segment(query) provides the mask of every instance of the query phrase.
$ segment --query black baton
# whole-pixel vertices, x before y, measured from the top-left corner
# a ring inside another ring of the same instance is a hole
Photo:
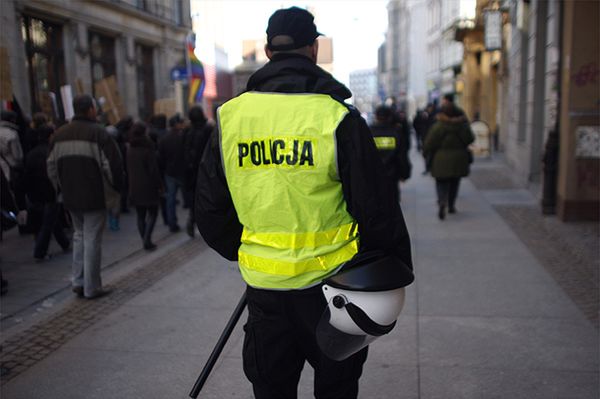
[[[245,290],[225,328],[197,380],[192,390],[189,395],[192,398],[196,399],[214,366],[224,347],[247,304],[246,295]]]

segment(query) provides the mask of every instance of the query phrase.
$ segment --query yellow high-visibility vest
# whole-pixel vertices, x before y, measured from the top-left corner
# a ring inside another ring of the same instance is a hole
[[[337,168],[335,131],[347,112],[347,108],[326,94],[288,94],[247,92],[229,101],[219,108],[218,115],[222,161],[230,193],[243,229],[238,257],[240,270],[244,279],[250,286],[271,289],[298,289],[316,284],[335,271],[337,267],[354,256],[358,250],[358,238],[356,222],[347,211]]]

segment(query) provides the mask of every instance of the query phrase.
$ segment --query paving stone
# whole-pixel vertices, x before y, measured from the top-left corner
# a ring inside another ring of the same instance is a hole
[[[112,295],[93,301],[75,302],[49,320],[33,326],[22,333],[8,338],[3,344],[9,347],[24,368],[10,367],[10,379],[49,355],[54,350],[60,347],[68,340],[84,331],[97,321],[110,314],[125,302],[138,294],[135,290],[124,290],[117,295]],[[190,241],[184,247],[190,247],[185,256],[171,257],[167,254],[145,266],[143,269],[134,271],[117,282],[114,287],[126,286],[128,282],[137,283],[140,293],[146,287],[150,286],[163,276],[167,275],[181,266],[181,262],[197,253],[202,246],[199,242]],[[157,273],[156,269],[164,269]]]

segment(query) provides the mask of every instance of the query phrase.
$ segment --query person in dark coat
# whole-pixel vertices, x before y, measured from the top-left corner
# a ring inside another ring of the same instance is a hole
[[[127,156],[128,146],[129,132],[133,125],[133,118],[130,116],[125,116],[114,125],[117,130],[116,140],[123,160],[125,173],[127,173]],[[129,212],[128,205],[129,207],[128,194],[129,190],[127,185],[128,181],[127,175],[123,177],[124,185],[121,190],[120,195],[120,212],[125,213]]]
[[[196,184],[198,168],[202,154],[205,148],[211,133],[213,126],[207,123],[207,119],[201,106],[196,105],[191,107],[188,113],[188,117],[190,121],[190,125],[184,134],[184,156],[186,167],[183,190],[189,205],[189,213],[186,230],[190,237],[194,237],[194,213],[193,198]]]
[[[180,115],[178,114],[170,118],[169,123],[171,130],[158,144],[159,156],[159,162],[164,174],[166,186],[167,196],[166,200],[168,223],[171,232],[178,232],[180,229],[177,218],[176,209],[177,193],[183,184],[186,167],[184,157],[184,151],[183,134],[184,122]]]
[[[417,143],[417,148],[419,152],[421,152],[428,128],[429,128],[428,115],[425,110],[418,110],[413,120],[413,129],[414,127]]]
[[[51,236],[53,234],[57,242],[65,252],[69,250],[70,246],[70,242],[64,232],[59,220],[59,217],[62,210],[61,204],[57,202],[57,197],[53,186],[47,175],[46,161],[49,151],[49,140],[54,131],[52,125],[43,125],[34,130],[37,134],[36,142],[38,143],[27,155],[25,163],[25,171],[24,186],[27,197],[31,204],[31,208],[39,210],[41,215],[41,222],[36,233],[34,251],[34,258],[38,263],[49,258],[47,253]],[[31,216],[34,212],[29,212]]]
[[[446,95],[443,100],[441,112],[437,116],[437,121],[428,133],[424,147],[425,156],[432,159],[430,173],[436,180],[436,187],[438,199],[438,216],[442,221],[445,217],[447,207],[449,213],[456,213],[455,203],[461,178],[469,175],[469,156],[468,147],[475,139],[464,112],[454,104],[453,95]]]
[[[167,134],[167,118],[165,114],[157,114],[150,117],[149,122],[149,130],[148,134],[151,140],[154,142],[155,146],[158,146],[158,142]]]
[[[426,126],[425,133],[422,139],[424,144],[427,138],[428,133],[436,122],[437,120],[437,115],[439,111],[435,103],[429,103],[425,109],[427,116],[427,122]],[[424,157],[425,169],[423,172],[423,175],[427,175],[429,173],[431,165],[431,158],[427,157],[424,151],[422,151],[423,157]]]
[[[139,233],[142,239],[145,250],[152,250],[157,247],[152,241],[152,235],[157,217],[158,210],[161,194],[164,190],[162,180],[160,173],[154,144],[147,133],[147,128],[145,124],[141,122],[136,122],[132,127],[130,131],[130,145],[127,162],[129,182],[129,197],[131,205],[135,207],[137,215],[137,225]]]
[[[151,117],[149,123],[149,135],[150,139],[154,142],[156,148],[158,149],[158,143],[163,137],[167,135],[167,118],[165,114],[156,114]],[[160,198],[160,209],[161,215],[164,225],[168,225],[168,220],[166,203],[166,199],[164,193]],[[163,186],[164,184],[164,176],[163,178]]]
[[[384,165],[386,174],[392,187],[392,191],[396,196],[396,201],[400,201],[399,181],[404,181],[410,177],[411,165],[408,156],[408,150],[405,138],[403,135],[399,126],[393,124],[393,113],[391,108],[382,104],[375,109],[376,120],[370,127],[375,143]]]
[[[411,133],[410,124],[407,118],[405,111],[401,110],[395,114],[395,123],[398,127],[400,132],[400,137],[403,143],[403,148],[406,148],[406,151],[409,151],[411,147],[411,138],[410,140]]]

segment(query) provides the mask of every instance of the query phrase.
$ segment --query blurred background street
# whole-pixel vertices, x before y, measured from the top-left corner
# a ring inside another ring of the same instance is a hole
[[[407,290],[407,303],[393,332],[372,344],[360,383],[360,398],[484,398],[597,399],[600,395],[599,347],[600,243],[600,0],[307,0],[303,1],[179,0],[0,0],[0,169],[2,176],[2,229],[0,239],[0,394],[1,399],[70,398],[186,398],[245,287],[236,263],[225,261],[205,243],[189,220],[201,151],[214,128],[218,106],[245,91],[249,77],[269,61],[264,51],[268,17],[278,8],[301,6],[313,13],[320,35],[317,64],[352,91],[349,101],[372,127],[376,109],[385,105],[401,138],[412,146],[403,150],[413,166],[401,184],[401,205],[411,238],[416,280]],[[110,294],[91,300],[79,299],[71,289],[73,223],[47,177],[46,161],[54,133],[74,118],[73,98],[86,94],[94,100],[97,120],[110,136],[125,182],[137,181],[135,170],[127,163],[141,138],[156,169],[153,208],[158,212],[152,238],[139,236],[136,204],[127,183],[119,189],[106,211],[107,225],[102,231],[102,279]],[[467,119],[476,141],[468,147],[474,157],[468,176],[460,181],[456,212],[441,217],[434,178],[425,169],[425,142],[447,95]],[[242,371],[243,315],[200,397],[213,398],[252,398],[252,388]],[[299,389],[299,398],[312,398],[312,369],[306,364]],[[67,234],[68,246],[56,234],[47,241],[41,232],[56,229]],[[167,151],[166,141],[177,142]]]

